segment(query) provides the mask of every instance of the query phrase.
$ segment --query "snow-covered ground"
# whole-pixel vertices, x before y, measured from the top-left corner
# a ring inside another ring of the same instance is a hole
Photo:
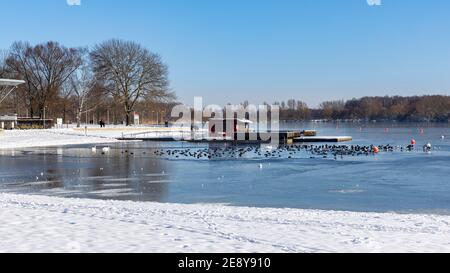
[[[189,136],[190,132],[185,128],[168,128],[140,126],[133,127],[115,126],[110,126],[107,128],[101,129],[96,126],[89,126],[87,131],[83,128],[74,128],[39,130],[20,130],[4,131],[0,132],[0,149],[11,149],[70,145],[87,144],[102,144],[118,142],[117,138],[134,134],[146,133],[145,137],[176,137]]]
[[[117,138],[125,137],[133,139],[146,137],[151,138],[165,138],[170,137],[184,139],[191,137],[190,128],[172,127],[168,128],[151,126],[134,126],[130,127],[118,126],[109,126],[106,128],[100,128],[97,126],[89,126],[86,131],[85,128],[76,128],[72,127],[61,129],[33,130],[20,130],[4,131],[0,132],[0,149],[11,149],[56,146],[86,144],[102,144],[118,142]],[[204,130],[198,132],[199,136],[205,134]]]
[[[35,147],[58,146],[68,145],[89,144],[111,143],[119,141],[114,138],[109,137],[88,135],[88,136],[70,129],[60,129],[58,130],[17,130],[0,132],[0,149],[7,149],[28,148]]]
[[[385,214],[286,209],[269,209],[234,207],[219,205],[187,205],[68,199],[52,197],[0,194],[0,252],[450,252],[450,216]]]

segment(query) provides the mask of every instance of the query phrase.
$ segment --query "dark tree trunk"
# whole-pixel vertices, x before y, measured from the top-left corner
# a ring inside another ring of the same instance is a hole
[[[29,117],[32,118],[33,118],[34,114],[34,110],[32,105],[30,103],[29,110]]]
[[[64,102],[63,107],[63,123],[67,122],[66,121],[66,105]]]
[[[130,109],[129,103],[127,100],[124,104],[124,108],[126,117],[126,126],[130,126],[131,124],[131,118],[130,116],[132,111]]]
[[[132,122],[131,115],[132,112],[131,111],[127,111],[126,114],[126,126],[128,126],[132,125],[131,122]]]

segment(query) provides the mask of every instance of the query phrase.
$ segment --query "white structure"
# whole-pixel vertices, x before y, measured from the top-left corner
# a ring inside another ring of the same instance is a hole
[[[19,80],[4,79],[0,79],[0,105],[19,85],[25,83],[25,81]],[[14,129],[17,124],[17,115],[12,115],[7,116],[0,116],[0,129]]]
[[[134,115],[134,125],[140,125],[140,114],[135,112]]]
[[[13,129],[17,126],[17,122],[18,120],[17,115],[10,115],[6,116],[0,116],[0,129]]]
[[[20,85],[25,83],[25,81],[19,80],[4,79],[0,79],[0,104],[6,99],[8,95],[9,95]]]

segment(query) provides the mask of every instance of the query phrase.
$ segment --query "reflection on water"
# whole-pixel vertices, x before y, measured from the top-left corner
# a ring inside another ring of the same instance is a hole
[[[222,203],[247,206],[304,208],[367,211],[450,212],[450,130],[448,125],[410,124],[372,124],[368,125],[350,124],[287,124],[285,129],[317,129],[321,135],[351,135],[355,140],[349,145],[407,145],[413,137],[419,146],[430,141],[436,149],[429,155],[419,150],[412,152],[383,152],[375,156],[348,156],[338,159],[317,157],[312,159],[306,152],[293,155],[286,153],[269,158],[253,153],[248,153],[241,157],[242,152],[233,153],[226,158],[213,158],[190,156],[188,152],[209,149],[203,144],[139,142],[113,145],[108,152],[99,147],[94,152],[91,146],[56,148],[24,149],[13,151],[0,151],[0,191],[69,197],[145,201],[188,203]],[[180,151],[175,154],[167,153],[175,150]],[[160,151],[165,151],[164,156],[160,155]]]
[[[0,180],[3,191],[7,190],[22,193],[35,193],[85,198],[93,198],[127,200],[152,201],[163,202],[167,200],[169,178],[167,174],[168,168],[166,162],[150,157],[134,157],[135,150],[125,153],[126,147],[122,149],[113,149],[107,153],[93,153],[91,147],[59,148],[45,148],[11,152],[3,152],[0,158]]]

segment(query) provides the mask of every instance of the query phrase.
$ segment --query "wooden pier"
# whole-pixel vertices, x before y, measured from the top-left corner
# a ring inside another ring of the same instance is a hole
[[[233,137],[217,138],[199,137],[195,138],[188,134],[183,135],[177,138],[176,137],[158,136],[147,136],[138,134],[129,136],[124,136],[117,139],[119,140],[127,140],[150,141],[166,142],[183,141],[194,143],[217,143],[252,144],[258,144],[271,143],[273,139],[278,139],[280,144],[292,144],[295,138],[300,138],[303,134],[299,131],[282,131],[278,132],[267,132],[261,133],[257,132],[241,133],[235,133]]]
[[[294,143],[325,143],[329,142],[331,143],[348,142],[353,140],[353,138],[349,136],[318,136],[310,137],[304,136],[302,137],[296,138],[294,139]]]
[[[186,141],[190,142],[199,143],[219,143],[242,144],[260,144],[271,143],[274,139],[278,139],[279,144],[292,144],[294,139],[302,136],[302,133],[299,131],[281,131],[277,132],[267,132],[261,133],[257,132],[241,133],[235,133],[233,137],[222,138],[191,139]]]
[[[261,133],[257,132],[237,133],[230,137],[220,138],[199,137],[195,138],[190,134],[186,134],[181,137],[159,136],[149,136],[137,134],[132,136],[117,138],[120,140],[138,140],[145,141],[168,142],[182,141],[194,143],[207,143],[218,144],[222,143],[229,144],[246,144],[251,145],[272,143],[272,139],[278,139],[279,144],[311,143],[331,143],[352,141],[352,137],[348,136],[317,136],[316,131],[281,131],[277,132],[265,132]]]

